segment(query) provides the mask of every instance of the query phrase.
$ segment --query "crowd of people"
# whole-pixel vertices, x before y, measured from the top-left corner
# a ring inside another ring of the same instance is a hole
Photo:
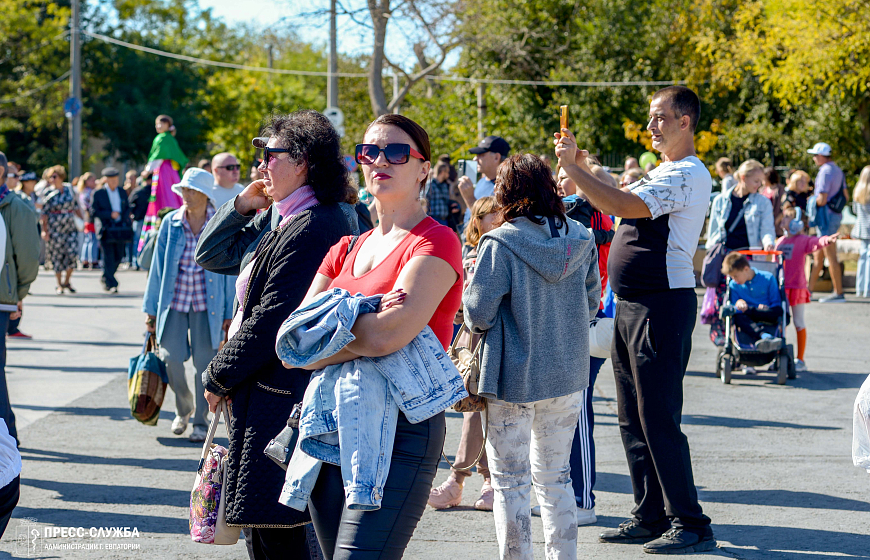
[[[629,519],[598,537],[604,543],[640,544],[649,553],[701,552],[716,546],[711,525],[698,500],[687,439],[680,429],[683,386],[698,309],[693,259],[705,224],[707,249],[729,253],[711,297],[720,308],[730,278],[738,329],[779,303],[755,297],[776,282],[734,251],[746,248],[780,249],[785,255],[785,287],[798,335],[797,368],[805,370],[806,323],[803,311],[826,258],[836,293],[820,301],[844,300],[836,247],[847,188],[828,145],[821,143],[809,150],[820,169],[813,183],[802,169],[790,172],[784,187],[777,172],[749,159],[734,169],[727,158],[716,162],[721,192],[713,197],[713,178],[695,153],[694,134],[702,108],[695,92],[673,85],[652,96],[648,127],[662,162],[626,160],[623,172],[615,177],[564,128],[554,134],[555,171],[544,156],[512,153],[506,139],[489,135],[471,149],[478,180],[459,172],[446,154],[433,161],[428,133],[408,117],[384,114],[370,124],[354,154],[365,181],[360,190],[349,172],[335,128],[316,110],[273,115],[253,146],[259,153],[247,187],[239,183],[242,165],[234,154],[221,153],[191,166],[175,139],[172,118],[158,115],[149,163],[141,173],[108,167],[67,182],[63,166],[46,168],[41,179],[5,161],[7,184],[0,191],[0,214],[9,232],[3,274],[16,289],[0,296],[0,330],[17,317],[40,262],[40,231],[46,267],[55,271],[57,295],[77,293],[70,280],[76,267],[101,269],[104,290],[117,294],[119,265],[146,269],[145,326],[158,345],[176,401],[171,433],[201,443],[222,400],[230,403],[226,523],[244,531],[251,558],[324,557],[332,559],[401,557],[426,507],[448,509],[463,503],[463,487],[474,463],[484,480],[473,507],[492,512],[500,559],[532,559],[531,516],[543,519],[546,558],[577,558],[577,526],[596,523],[592,389],[605,358],[591,355],[590,331],[600,322],[612,325],[611,349],[619,422],[635,503]],[[409,371],[408,348],[434,343],[442,355],[460,333],[467,348],[480,348],[479,396],[487,403],[484,412],[464,412],[459,446],[448,479],[434,486],[445,435],[444,401],[465,394],[458,371]],[[355,307],[352,318],[318,326],[340,332],[346,341],[327,356],[303,365],[280,348],[285,321],[307,305],[336,299]],[[332,406],[312,471],[300,472],[302,447],[298,445],[286,473],[260,451],[285,427],[294,405],[301,405],[303,421],[323,419],[321,398],[306,390],[340,369]],[[870,166],[866,167],[854,192],[855,238],[861,240],[857,295],[870,292]],[[385,469],[348,468],[344,458],[372,452],[370,438],[347,436],[366,431],[382,437],[388,458]],[[384,414],[369,425],[341,425],[355,397]],[[386,392],[353,397],[349,389],[375,374]],[[4,379],[0,392],[0,412],[13,438],[17,435]],[[710,338],[719,345],[727,334],[715,313]],[[189,359],[196,370],[192,393],[184,368]],[[816,261],[808,283],[805,260],[812,253]],[[818,238],[803,234],[815,226]]]

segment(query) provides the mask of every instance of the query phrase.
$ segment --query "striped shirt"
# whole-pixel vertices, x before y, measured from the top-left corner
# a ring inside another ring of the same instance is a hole
[[[194,234],[187,219],[185,207],[181,209],[182,215],[181,222],[183,227],[185,243],[179,263],[178,275],[176,280],[174,296],[170,308],[179,312],[202,312],[207,310],[207,297],[204,270],[196,263],[194,258],[196,246],[201,233],[207,223],[215,213],[214,209],[209,203],[206,213],[206,220],[199,233]]]

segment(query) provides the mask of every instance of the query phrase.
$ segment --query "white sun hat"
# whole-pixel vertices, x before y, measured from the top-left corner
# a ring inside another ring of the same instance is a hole
[[[194,167],[186,170],[183,175],[179,183],[172,185],[172,191],[182,197],[182,188],[186,188],[200,192],[206,195],[214,207],[216,203],[213,197],[214,179],[212,174],[203,169]]]

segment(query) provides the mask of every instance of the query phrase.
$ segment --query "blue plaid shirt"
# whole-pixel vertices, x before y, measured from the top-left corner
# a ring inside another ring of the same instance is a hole
[[[428,215],[442,222],[446,222],[449,212],[449,184],[439,182],[434,178],[430,180],[428,192],[426,197],[428,202]]]

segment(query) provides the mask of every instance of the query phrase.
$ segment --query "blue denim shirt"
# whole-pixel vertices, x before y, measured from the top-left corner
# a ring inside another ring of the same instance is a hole
[[[411,423],[418,423],[431,417],[467,396],[461,377],[432,330],[427,326],[414,340],[402,349],[386,356],[374,358],[363,357],[314,372],[303,399],[297,447],[288,466],[285,483],[279,502],[300,511],[305,510],[323,461],[341,466],[348,509],[371,510],[379,509],[389,470],[399,410],[403,412]],[[276,346],[278,357],[296,367],[301,367],[334,355],[355,338],[350,330],[359,314],[377,311],[381,296],[350,295],[347,291],[336,288],[325,292],[292,314],[279,330]]]
[[[185,239],[180,210],[176,210],[166,215],[160,226],[152,259],[141,311],[156,316],[156,339],[161,342],[166,320],[174,294],[179,262],[184,249]],[[233,305],[235,297],[235,277],[205,271],[208,316],[211,341],[214,349],[218,349],[223,337],[222,325],[224,320],[232,318]]]

